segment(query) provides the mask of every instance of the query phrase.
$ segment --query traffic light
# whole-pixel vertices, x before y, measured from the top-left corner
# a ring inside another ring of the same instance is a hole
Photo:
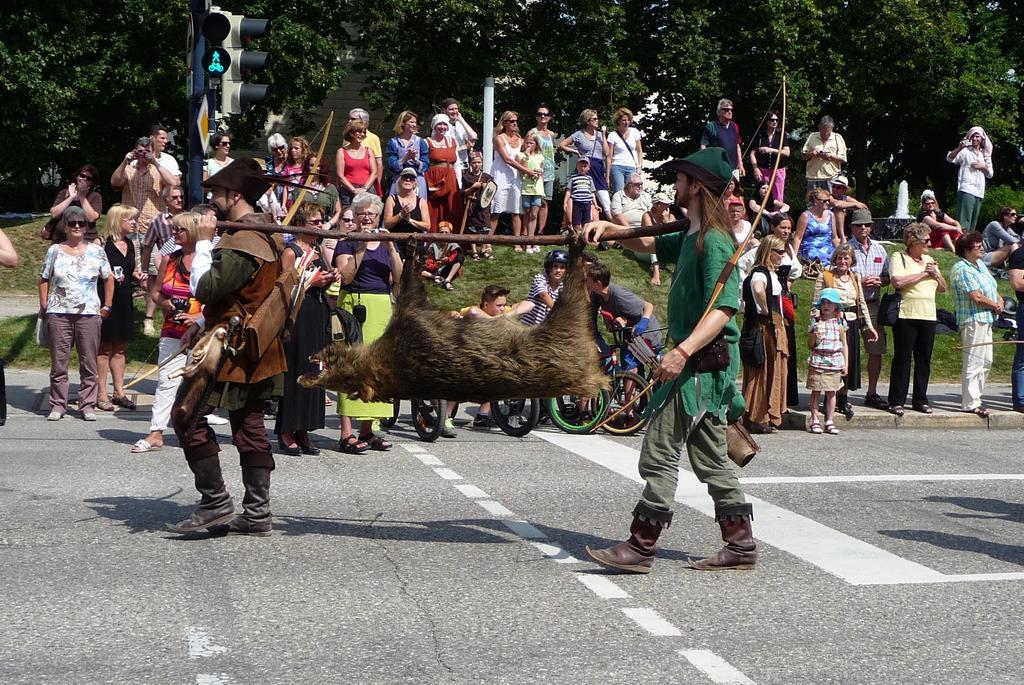
[[[213,84],[219,79],[221,96],[219,108],[221,115],[242,113],[251,105],[267,97],[269,86],[244,82],[250,72],[266,68],[270,63],[269,53],[245,49],[253,38],[266,34],[269,29],[269,20],[250,18],[224,11],[212,6],[203,21],[203,34],[207,42],[207,48],[203,56],[202,65],[207,77]]]

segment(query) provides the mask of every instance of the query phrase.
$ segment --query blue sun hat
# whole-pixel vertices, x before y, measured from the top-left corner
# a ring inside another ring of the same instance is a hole
[[[834,288],[825,288],[820,291],[818,299],[814,306],[820,309],[822,301],[828,301],[834,303],[840,311],[843,308],[840,294],[838,290]]]

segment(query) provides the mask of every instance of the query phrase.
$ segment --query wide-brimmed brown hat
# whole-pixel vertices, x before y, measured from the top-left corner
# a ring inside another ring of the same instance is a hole
[[[264,171],[260,164],[254,159],[245,157],[235,160],[201,183],[204,188],[220,187],[240,193],[248,199],[255,200],[262,196],[270,187],[271,181],[264,177]]]

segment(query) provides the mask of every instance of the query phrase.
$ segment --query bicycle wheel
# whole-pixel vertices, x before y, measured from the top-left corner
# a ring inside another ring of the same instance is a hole
[[[607,391],[601,391],[599,395],[590,398],[589,405],[585,410],[578,395],[563,395],[548,399],[548,411],[554,425],[565,432],[572,434],[584,434],[592,432],[606,414],[609,403],[609,395]]]
[[[531,399],[491,400],[491,416],[497,426],[506,434],[513,437],[522,437],[528,434],[539,422],[540,412],[540,399],[529,398]]]
[[[613,375],[609,406],[606,415],[613,414],[626,404],[636,393],[643,393],[626,411],[604,425],[603,430],[616,435],[631,435],[642,429],[647,423],[644,413],[651,397],[651,390],[643,392],[647,385],[647,381],[637,373],[630,371],[615,371]]]
[[[420,439],[426,442],[435,442],[440,435],[443,425],[446,412],[446,400],[427,400],[411,399],[412,407],[413,426]]]
[[[380,418],[379,422],[383,430],[389,430],[396,424],[400,411],[400,406],[401,402],[398,398],[393,401],[393,413],[391,417]]]

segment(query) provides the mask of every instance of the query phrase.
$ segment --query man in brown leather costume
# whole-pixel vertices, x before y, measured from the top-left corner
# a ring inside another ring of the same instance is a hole
[[[272,531],[269,490],[271,473],[275,465],[263,418],[264,401],[273,395],[281,395],[286,362],[279,336],[275,336],[266,352],[256,361],[244,350],[233,356],[226,352],[204,407],[189,406],[200,402],[188,379],[180,387],[173,418],[174,428],[202,499],[190,517],[172,527],[176,532],[187,533],[227,523],[227,534],[266,536]],[[191,276],[191,290],[203,305],[207,331],[219,326],[228,327],[233,316],[242,324],[227,341],[230,346],[239,347],[241,328],[271,291],[281,272],[280,254],[284,246],[280,234],[268,235],[248,230],[232,230],[223,234],[215,251],[211,243],[217,229],[213,217],[205,217],[199,222],[196,250]],[[221,219],[245,223],[271,223],[270,215],[253,213],[257,201],[269,187],[256,160],[245,158],[236,160],[202,184],[212,190],[212,201]],[[242,514],[236,518],[233,501],[227,491],[222,476],[215,434],[204,417],[216,406],[228,409],[233,443],[238,449],[245,491]],[[189,421],[199,412],[192,435],[186,440]]]

